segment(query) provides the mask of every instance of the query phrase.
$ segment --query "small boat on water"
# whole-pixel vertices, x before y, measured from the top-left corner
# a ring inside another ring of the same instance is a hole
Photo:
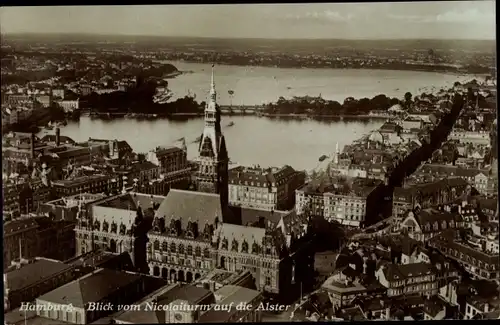
[[[234,122],[232,120],[227,126],[227,127],[231,127],[234,126]]]

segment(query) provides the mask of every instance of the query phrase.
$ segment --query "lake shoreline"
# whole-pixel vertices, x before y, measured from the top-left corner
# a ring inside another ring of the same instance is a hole
[[[385,120],[390,118],[390,116],[374,115],[356,115],[344,114],[320,115],[283,114],[254,113],[226,113],[222,112],[221,116],[227,117],[236,116],[240,117],[251,116],[264,118],[277,119],[312,120],[340,120],[344,119],[355,120]],[[145,119],[146,120],[178,118],[200,118],[204,116],[204,113],[174,113],[166,115],[148,114],[137,114],[134,116],[126,116],[129,114],[123,113],[86,113],[81,116],[89,116],[92,118],[108,120],[122,119],[137,120]]]

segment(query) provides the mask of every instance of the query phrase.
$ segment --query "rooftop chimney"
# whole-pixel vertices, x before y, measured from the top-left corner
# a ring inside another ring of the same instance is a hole
[[[56,140],[56,145],[57,147],[60,146],[60,129],[58,126],[55,131],[56,132],[55,136],[56,136],[55,142]]]
[[[35,157],[35,134],[33,133],[31,133],[30,146],[31,154],[31,158],[34,159]]]

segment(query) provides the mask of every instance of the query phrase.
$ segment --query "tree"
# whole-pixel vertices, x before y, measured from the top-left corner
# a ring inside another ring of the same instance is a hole
[[[410,92],[406,92],[404,96],[405,102],[407,102],[407,103],[411,102],[412,98],[412,94]]]

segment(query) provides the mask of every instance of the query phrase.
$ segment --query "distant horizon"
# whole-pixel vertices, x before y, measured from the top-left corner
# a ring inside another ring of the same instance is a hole
[[[230,4],[150,5],[37,6],[0,7],[0,30],[7,34],[31,33],[36,34],[43,33],[137,36],[189,37],[229,39],[302,39],[391,40],[400,39],[496,40],[496,7],[494,1],[470,1],[384,2],[365,3],[345,2],[346,3]]]
[[[1,31],[0,36],[14,36],[21,35],[19,36],[39,35],[56,36],[60,35],[69,36],[108,36],[131,37],[171,38],[176,38],[180,39],[184,38],[201,39],[208,39],[241,40],[306,40],[327,40],[358,41],[400,41],[415,40],[438,41],[476,41],[481,42],[485,41],[492,42],[496,42],[496,39],[460,38],[370,38],[323,38],[277,38],[269,37],[271,38],[241,37],[227,37],[205,36],[188,36],[190,35],[183,36],[165,35],[143,34],[124,34],[102,33],[69,32],[38,32],[35,31],[31,32],[13,32],[15,33],[8,32],[6,33]]]

